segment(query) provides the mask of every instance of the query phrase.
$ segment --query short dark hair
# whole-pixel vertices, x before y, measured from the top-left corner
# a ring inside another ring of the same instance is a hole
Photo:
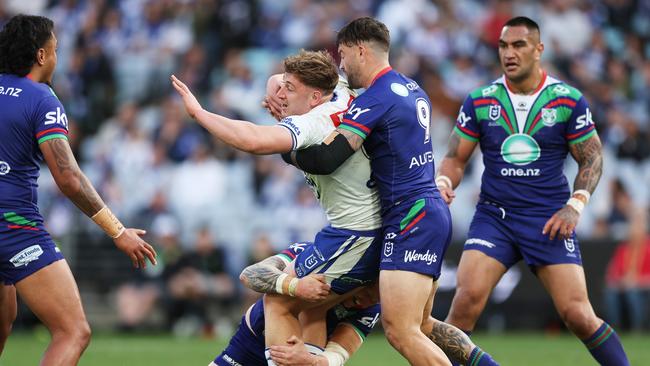
[[[308,51],[302,50],[296,55],[290,56],[284,59],[284,68],[285,72],[295,75],[301,82],[308,86],[319,89],[327,94],[332,93],[338,82],[338,72],[335,62],[330,54],[326,51]]]
[[[383,50],[388,51],[390,46],[390,36],[389,31],[385,24],[371,17],[363,17],[361,18],[357,18],[346,25],[338,32],[337,39],[337,45],[343,44],[347,46],[357,45],[362,42],[375,42],[381,46]]]
[[[36,56],[38,49],[43,47],[52,36],[54,24],[51,20],[45,17],[19,14],[13,17],[8,21],[0,33],[0,73],[14,74],[20,76],[24,76],[28,74],[36,60]]]
[[[526,27],[529,31],[536,31],[541,34],[539,26],[536,22],[529,18],[524,16],[520,16],[512,18],[505,23],[504,27],[507,26],[513,27],[514,26],[522,26]]]

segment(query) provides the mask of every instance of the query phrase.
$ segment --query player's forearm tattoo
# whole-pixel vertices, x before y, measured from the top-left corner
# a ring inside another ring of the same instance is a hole
[[[593,193],[597,185],[602,174],[603,161],[602,154],[602,145],[597,135],[582,142],[576,144],[571,147],[571,152],[579,166],[579,170],[574,182],[574,190],[583,189]]]
[[[457,157],[458,153],[458,149],[460,144],[460,138],[457,134],[452,131],[452,132],[449,139],[448,146],[448,150],[445,157],[448,158],[453,158]]]
[[[79,182],[79,189],[69,196],[75,205],[85,214],[90,217],[99,211],[103,206],[103,202],[86,176],[80,170],[71,152],[67,141],[60,139],[54,139],[48,142],[56,162],[56,167],[60,175],[64,176],[71,173]]]
[[[257,292],[264,293],[277,293],[275,285],[278,277],[282,274],[286,264],[280,257],[272,256],[260,262],[247,267],[243,270],[240,278],[245,286]]]
[[[362,138],[357,134],[351,131],[340,128],[336,131],[344,136],[345,136],[352,149],[356,151],[357,150],[363,145],[364,141],[364,139]]]
[[[471,352],[474,347],[473,343],[467,335],[459,329],[449,324],[440,321],[436,321],[433,326],[431,333],[428,336],[433,342],[443,350],[446,355],[456,361],[464,364],[469,360]]]

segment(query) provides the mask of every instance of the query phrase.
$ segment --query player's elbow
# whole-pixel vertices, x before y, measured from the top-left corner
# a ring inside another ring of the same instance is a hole
[[[246,287],[249,287],[249,278],[250,266],[248,266],[240,273],[239,278],[240,282]]]
[[[55,175],[55,181],[57,185],[63,194],[67,197],[71,197],[77,194],[81,189],[82,183],[82,179],[81,175],[77,172],[73,171],[67,171],[57,177]]]

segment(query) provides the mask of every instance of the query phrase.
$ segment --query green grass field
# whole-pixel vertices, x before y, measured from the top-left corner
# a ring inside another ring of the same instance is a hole
[[[185,339],[175,339],[169,336],[131,336],[104,334],[95,334],[79,365],[96,366],[123,366],[140,365],[144,366],[189,365],[206,366],[225,344],[225,340]],[[523,365],[527,366],[548,365],[559,366],[596,365],[581,343],[567,334],[548,336],[530,333],[508,333],[497,335],[478,335],[472,338],[489,352],[503,365]],[[44,333],[17,333],[11,337],[0,360],[0,366],[30,366],[37,365],[41,354],[47,343],[49,337]],[[364,346],[347,364],[351,366],[380,365],[407,365],[380,335],[369,337]],[[632,365],[650,365],[650,335],[626,335],[622,337]]]

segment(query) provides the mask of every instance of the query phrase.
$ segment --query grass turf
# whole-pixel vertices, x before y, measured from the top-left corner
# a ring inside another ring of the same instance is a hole
[[[95,366],[168,365],[191,365],[206,366],[224,347],[226,340],[186,339],[178,339],[165,335],[135,335],[95,334],[79,365]],[[544,335],[540,333],[506,333],[497,335],[480,334],[473,337],[474,341],[491,354],[503,365],[523,365],[532,366],[552,365],[557,366],[592,365],[596,364],[579,341],[568,334],[554,335]],[[49,339],[48,335],[42,331],[34,333],[17,333],[11,336],[0,360],[0,366],[19,366],[36,365]],[[380,334],[368,338],[361,350],[346,364],[351,366],[382,365],[399,366],[408,365],[390,346]],[[650,334],[644,335],[624,335],[622,339],[632,365],[643,365],[650,364]]]

